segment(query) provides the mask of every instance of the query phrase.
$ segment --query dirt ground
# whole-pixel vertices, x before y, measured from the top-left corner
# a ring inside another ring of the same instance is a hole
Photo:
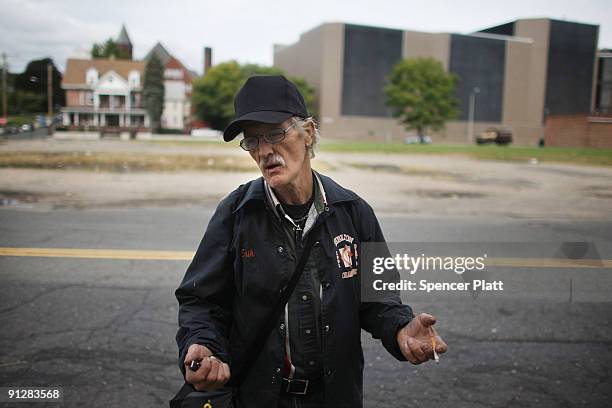
[[[377,212],[419,215],[485,215],[548,219],[610,219],[612,215],[612,168],[530,162],[497,162],[447,156],[392,154],[359,154],[319,153],[313,162],[313,167],[365,198]],[[0,207],[65,208],[152,206],[212,205],[240,184],[259,176],[259,171],[253,162],[252,171],[185,171],[149,172],[125,170],[112,172],[97,170],[68,169],[0,168]],[[241,149],[198,143],[158,143],[109,140],[93,141],[50,140],[6,141],[0,145],[0,154],[31,152],[118,153],[168,155],[186,155],[230,157],[241,166],[252,159]]]

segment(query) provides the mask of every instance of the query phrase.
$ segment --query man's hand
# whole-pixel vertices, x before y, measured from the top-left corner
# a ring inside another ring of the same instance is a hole
[[[230,369],[228,365],[220,360],[213,356],[211,351],[207,347],[193,343],[188,349],[184,362],[186,375],[185,378],[188,383],[192,384],[197,391],[211,390],[222,387],[230,378]],[[201,365],[197,371],[192,371],[189,367],[192,361],[200,362]]]
[[[436,352],[440,354],[447,351],[447,344],[442,340],[433,327],[436,321],[435,317],[429,314],[422,313],[417,316],[408,324],[399,330],[396,337],[399,346],[405,358],[413,364],[418,364],[434,358],[431,335],[435,336]]]

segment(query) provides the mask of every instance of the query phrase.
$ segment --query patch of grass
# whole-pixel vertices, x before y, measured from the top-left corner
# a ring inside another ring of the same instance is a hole
[[[238,140],[236,139],[230,142],[225,142],[221,140],[202,139],[194,138],[186,136],[184,140],[138,140],[137,143],[145,143],[165,145],[172,146],[185,146],[185,144],[191,144],[199,146],[213,146],[223,148],[241,149],[240,145]]]
[[[134,154],[124,153],[90,152],[0,152],[0,167],[40,169],[100,171],[107,172],[158,172],[201,171],[246,172],[259,171],[255,163],[248,157],[242,159],[231,156],[221,156],[183,155],[179,154],[165,155],[138,153]],[[311,165],[318,171],[325,172],[335,169],[328,162],[316,160]]]
[[[36,114],[32,114],[12,115],[8,116],[8,120],[7,120],[10,125],[16,126],[20,126],[24,124],[32,124],[36,121],[36,117],[40,114],[37,113]]]
[[[612,149],[584,148],[549,147],[496,146],[438,145],[434,144],[428,145],[409,145],[398,143],[352,142],[342,143],[335,141],[321,144],[321,150],[326,152],[373,153],[418,154],[455,155],[485,160],[516,161],[528,161],[535,159],[540,162],[556,162],[608,166],[612,166]]]
[[[164,172],[187,171],[223,171],[227,172],[236,171],[257,171],[257,168],[253,162],[226,156],[172,155],[138,154],[93,152],[75,152],[71,153],[59,152],[55,153],[23,152],[1,152],[0,157],[0,167],[44,169],[101,171],[114,172],[140,172],[153,171]]]

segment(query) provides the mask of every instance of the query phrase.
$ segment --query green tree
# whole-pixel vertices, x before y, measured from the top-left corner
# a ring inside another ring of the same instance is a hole
[[[92,58],[107,58],[114,57],[118,59],[130,59],[129,52],[125,49],[121,48],[112,38],[108,38],[105,42],[100,44],[94,43],[90,52]]]
[[[165,91],[164,84],[164,68],[160,60],[156,55],[152,55],[146,63],[143,84],[143,104],[148,114],[151,121],[151,128],[155,131],[159,130],[164,106]]]
[[[57,111],[58,107],[65,105],[65,91],[61,88],[62,75],[56,67],[52,59],[48,58],[33,60],[28,63],[23,73],[17,74],[14,81],[16,108],[23,113],[29,113],[46,112],[48,107],[48,64],[52,65],[52,88],[54,111]]]
[[[387,105],[392,108],[394,117],[398,117],[407,130],[415,129],[422,144],[426,129],[439,130],[444,127],[446,121],[457,117],[458,113],[457,107],[458,103],[454,93],[457,79],[455,75],[447,73],[440,62],[431,58],[417,58],[408,60],[402,60],[395,65],[389,77],[389,83],[384,89],[387,100]]]
[[[262,66],[255,64],[247,64],[241,65],[234,61],[219,64],[207,71],[206,75],[194,81],[193,88],[192,102],[199,118],[209,123],[213,129],[223,130],[234,117],[234,98],[243,84],[252,75],[284,75],[284,71],[275,67]],[[315,91],[304,79],[295,77],[288,77],[298,88],[303,95],[309,111],[313,116],[316,111],[315,106]]]
[[[8,114],[28,114],[46,112],[47,104],[47,96],[44,94],[27,91],[15,90],[13,92],[7,93],[8,101]],[[44,105],[44,109],[40,108]]]
[[[295,77],[289,76],[288,79],[295,84],[298,89],[304,98],[309,114],[314,117],[318,119],[318,102],[316,98],[316,93],[314,88],[304,79],[300,77]]]
[[[214,129],[223,129],[229,122],[232,118],[234,113],[233,99],[243,83],[242,71],[238,63],[234,61],[222,63],[215,66],[208,70],[204,76],[195,80],[193,84],[192,102],[194,106],[197,116],[208,123]]]
[[[282,69],[276,67],[264,66],[256,64],[250,64],[245,64],[241,66],[242,74],[245,80],[251,76],[256,75],[286,75]]]

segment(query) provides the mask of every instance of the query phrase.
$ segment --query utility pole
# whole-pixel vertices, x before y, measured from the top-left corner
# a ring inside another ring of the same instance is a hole
[[[49,124],[47,130],[48,135],[53,135],[53,127],[54,129],[53,122],[53,66],[50,62],[47,65],[47,88],[48,110]]]
[[[53,67],[51,63],[47,63],[47,80],[48,108],[48,114],[51,119],[52,119],[53,113],[53,82],[52,84],[53,78]]]
[[[476,86],[471,90],[469,97],[469,103],[468,122],[467,141],[468,145],[473,143],[474,122],[475,110],[475,103],[476,95],[480,93],[480,88]]]
[[[3,109],[3,118],[7,118],[7,68],[7,57],[6,53],[2,53],[3,66],[2,73],[2,89],[3,95],[2,99]]]

